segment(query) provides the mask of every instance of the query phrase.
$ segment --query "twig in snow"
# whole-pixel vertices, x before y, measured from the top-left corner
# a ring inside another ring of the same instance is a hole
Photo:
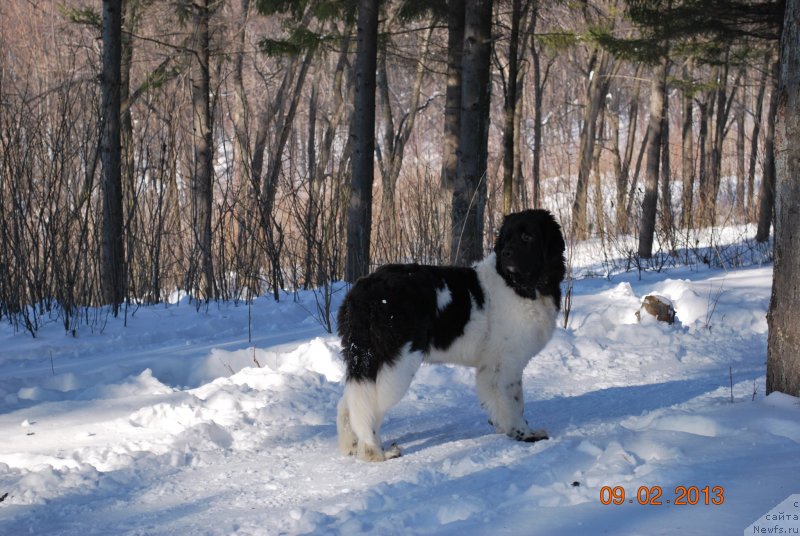
[[[730,388],[730,400],[732,404],[734,403],[733,386],[732,367],[733,366],[729,367]]]
[[[230,373],[231,375],[235,375],[235,372],[231,365],[220,359],[220,361],[223,365]]]

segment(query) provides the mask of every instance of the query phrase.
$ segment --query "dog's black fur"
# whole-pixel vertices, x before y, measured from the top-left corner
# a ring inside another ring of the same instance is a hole
[[[554,300],[556,307],[560,308],[561,294],[560,285],[566,273],[564,256],[565,244],[560,227],[553,216],[547,211],[539,209],[510,214],[506,217],[496,241],[494,250],[497,264],[497,272],[516,293],[525,298],[536,299],[536,290],[540,295],[550,297]]]
[[[463,335],[465,326],[470,320],[472,304],[480,310],[484,305],[484,294],[473,268],[425,266],[417,264],[402,265],[385,265],[367,277],[360,279],[347,296],[338,313],[338,331],[342,339],[343,355],[347,364],[347,380],[376,380],[380,367],[393,365],[403,346],[410,342],[412,351],[429,352],[432,347],[445,351],[456,338]],[[441,312],[437,306],[437,291],[449,288],[453,300]]]

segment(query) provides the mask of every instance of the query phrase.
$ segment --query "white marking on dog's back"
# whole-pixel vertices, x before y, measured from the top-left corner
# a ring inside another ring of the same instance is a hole
[[[437,289],[436,294],[438,311],[441,312],[452,302],[452,294],[448,286],[446,284],[442,289]]]

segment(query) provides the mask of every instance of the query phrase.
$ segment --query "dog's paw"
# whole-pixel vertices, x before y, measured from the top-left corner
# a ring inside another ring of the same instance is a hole
[[[356,440],[349,444],[345,443],[344,444],[340,442],[339,449],[341,453],[346,456],[353,456],[357,455],[358,449],[358,441]]]
[[[374,446],[362,444],[359,443],[358,450],[356,455],[359,460],[370,462],[380,462],[400,457],[402,455],[400,447],[395,442],[391,446],[384,450]]]
[[[370,462],[381,462],[386,459],[383,451],[380,447],[361,443],[359,443],[357,455],[357,458],[363,461]]]
[[[384,451],[384,455],[386,460],[397,458],[402,455],[400,447],[395,443],[394,443]]]
[[[545,440],[549,439],[547,432],[543,429],[533,431],[529,430],[516,430],[512,432],[509,436],[518,441],[529,442],[533,443],[541,440]]]

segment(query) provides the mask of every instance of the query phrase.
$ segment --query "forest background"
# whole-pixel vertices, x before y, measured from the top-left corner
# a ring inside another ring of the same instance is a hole
[[[213,300],[246,300],[272,292],[277,301],[295,289],[319,289],[322,309],[330,305],[330,281],[355,278],[386,262],[471,263],[487,251],[505,212],[542,206],[554,211],[570,241],[597,239],[609,263],[654,270],[691,255],[700,229],[755,222],[758,242],[767,242],[774,216],[775,126],[783,2],[595,0],[578,2],[432,0],[428,2],[331,0],[130,0],[31,2],[19,0],[0,4],[0,317],[35,335],[42,322],[56,316],[70,332],[82,323],[102,324],[102,314],[128,314],[129,307],[162,301],[179,288],[194,297],[197,308]]]

